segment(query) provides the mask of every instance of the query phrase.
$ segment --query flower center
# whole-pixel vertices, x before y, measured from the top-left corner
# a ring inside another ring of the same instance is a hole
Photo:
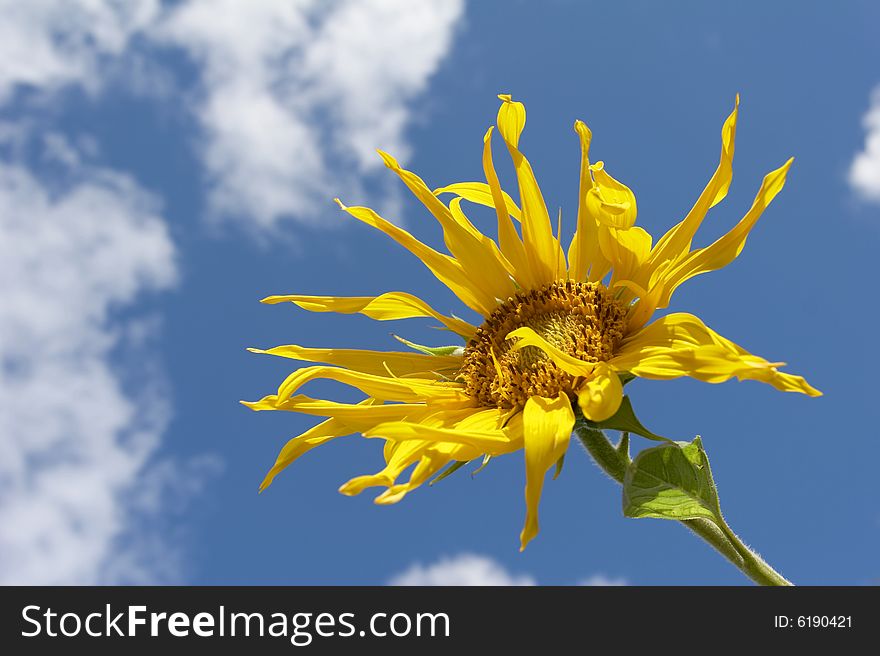
[[[626,306],[614,299],[608,289],[599,283],[562,281],[548,284],[537,290],[520,292],[499,306],[477,330],[475,336],[466,346],[458,379],[464,383],[468,394],[485,406],[503,408],[522,408],[530,396],[557,397],[562,391],[574,398],[576,377],[560,369],[543,350],[531,345],[515,350],[511,348],[515,340],[506,339],[507,334],[521,327],[529,327],[558,349],[583,361],[596,362],[609,360],[624,334]]]

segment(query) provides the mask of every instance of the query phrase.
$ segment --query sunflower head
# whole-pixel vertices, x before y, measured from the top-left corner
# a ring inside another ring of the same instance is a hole
[[[255,410],[286,410],[325,418],[322,422],[287,443],[261,485],[264,490],[278,473],[307,451],[340,436],[355,434],[384,439],[384,467],[375,474],[354,477],[339,489],[352,495],[374,485],[386,488],[375,500],[383,504],[396,502],[447,467],[438,478],[468,462],[523,451],[525,459],[526,520],[520,537],[522,549],[538,533],[538,503],[547,471],[563,460],[578,413],[591,422],[611,421],[622,406],[624,382],[636,377],[663,380],[687,376],[709,383],[748,379],[764,382],[780,390],[819,395],[803,378],[779,371],[783,363],[766,361],[718,334],[691,313],[669,313],[649,322],[656,312],[667,307],[675,289],[686,280],[726,266],[738,256],[758,218],[782,188],[792,160],[766,175],[749,210],[730,231],[706,247],[693,248],[692,240],[710,208],[724,199],[731,182],[739,97],[723,128],[719,165],[690,211],[655,243],[651,235],[636,224],[636,195],[607,171],[604,162],[590,163],[591,132],[584,122],[575,122],[581,153],[576,228],[566,250],[563,246],[559,221],[555,234],[535,173],[518,146],[525,123],[525,106],[502,94],[497,123],[486,132],[481,152],[485,181],[457,183],[434,189],[387,154],[379,152],[385,162],[439,223],[447,252],[437,251],[366,207],[339,206],[354,218],[381,231],[419,258],[462,302],[483,317],[478,326],[440,312],[407,292],[388,292],[375,296],[336,297],[293,295],[266,297],[266,303],[290,302],[313,312],[361,313],[379,321],[429,317],[462,340],[459,345],[423,346],[401,339],[413,351],[374,351],[283,346],[254,351],[317,364],[295,369],[272,395],[244,404]],[[339,403],[298,394],[301,387],[316,379],[331,379],[359,389],[365,397],[359,404]],[[513,162],[519,192],[517,201],[502,189],[494,165],[492,139],[496,127]],[[492,207],[498,220],[494,239],[470,221],[462,206],[463,201]],[[412,466],[408,480],[398,480]]]
[[[518,292],[499,305],[478,329],[464,350],[462,367],[458,379],[462,381],[468,394],[483,406],[522,409],[531,396],[554,398],[563,393],[576,399],[578,376],[566,372],[541,348],[510,339],[510,335],[520,328],[528,328],[557,349],[586,363],[596,363],[609,361],[624,335],[626,323],[626,305],[618,300],[600,283],[565,281],[552,282],[535,290]]]

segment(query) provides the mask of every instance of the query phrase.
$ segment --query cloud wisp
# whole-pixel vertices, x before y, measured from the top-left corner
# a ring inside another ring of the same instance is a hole
[[[539,584],[532,575],[512,573],[492,558],[482,555],[464,553],[451,557],[444,557],[433,563],[427,565],[416,563],[390,579],[389,585],[398,586],[533,586]],[[596,574],[581,581],[576,585],[593,586],[614,586],[627,585],[625,579],[608,577],[602,574]]]

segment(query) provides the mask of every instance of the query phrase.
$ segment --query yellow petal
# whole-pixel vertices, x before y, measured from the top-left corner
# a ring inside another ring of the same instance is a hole
[[[459,223],[454,220],[445,204],[441,201],[437,197],[417,174],[402,168],[394,157],[388,153],[378,149],[378,153],[387,167],[399,176],[413,194],[439,222],[444,230],[444,237],[447,245],[451,250],[450,240],[454,240],[457,234],[462,230],[468,233],[473,237],[482,236],[480,232],[469,222]],[[450,234],[448,227],[453,229]]]
[[[623,341],[609,364],[619,371],[628,371],[642,378],[669,379],[687,376],[709,383],[720,383],[735,377],[740,380],[755,380],[767,383],[783,391],[798,392],[817,397],[822,394],[801,377],[777,371],[783,363],[767,361],[750,353],[712,330],[696,317],[686,313],[674,313],[659,319]]]
[[[408,443],[393,443],[390,450],[386,454],[386,465],[381,471],[371,475],[359,476],[349,480],[339,488],[339,492],[348,496],[353,496],[358,494],[368,487],[377,486],[385,486],[389,487],[394,484],[397,478],[406,468],[419,459],[428,446],[426,441],[413,441]]]
[[[378,151],[387,167],[396,173],[411,191],[425,206],[442,226],[446,246],[468,276],[473,293],[480,297],[485,308],[494,309],[495,299],[505,299],[516,291],[508,273],[512,268],[503,258],[494,241],[481,233],[465,216],[457,205],[461,199],[454,199],[458,213],[452,211],[437,198],[417,175],[400,167],[397,161],[389,154]]]
[[[403,499],[405,495],[419,487],[447,464],[451,460],[451,456],[429,448],[424,451],[410,477],[406,483],[392,485],[374,500],[376,504],[386,505],[397,503]]]
[[[448,185],[434,190],[434,195],[440,195],[444,193],[452,193],[468,201],[495,209],[497,207],[494,200],[494,196],[489,184],[481,182],[463,182]],[[502,190],[500,195],[504,203],[500,206],[505,208],[509,215],[519,222],[521,219],[521,212],[519,208],[510,196]],[[490,126],[488,135],[493,130]]]
[[[627,230],[635,224],[637,213],[636,199],[634,193],[625,185],[612,177],[605,171],[603,162],[598,162],[589,167],[592,172],[594,184],[586,196],[586,206],[591,215],[600,223],[610,227]]]
[[[656,310],[664,290],[661,284],[656,284],[650,290],[646,290],[632,280],[617,280],[612,287],[625,287],[629,293],[628,297],[638,297],[630,307],[627,314],[627,327],[624,334],[634,334],[644,326]]]
[[[493,163],[491,141],[493,129],[491,126],[484,135],[482,162],[493,204],[496,210],[498,237],[501,251],[514,268],[513,277],[523,288],[532,288],[540,285],[540,274],[532,270],[530,261],[526,254],[524,245],[510,218],[510,212],[507,206],[507,194],[502,190]]]
[[[623,387],[617,374],[604,362],[599,362],[596,366],[591,377],[587,380],[578,392],[578,403],[582,412],[587,419],[598,422],[603,421],[613,416],[619,408],[623,397]]]
[[[479,250],[481,254],[472,258],[470,266],[465,267],[468,271],[473,270],[485,281],[484,286],[495,299],[503,299],[515,292],[516,288],[513,283],[516,270],[514,266],[500,250],[494,240],[480,233],[478,238],[479,244],[469,243],[465,248]],[[462,224],[473,225],[461,209],[461,196],[451,199],[449,206],[449,211],[456,221]],[[482,263],[481,259],[487,257],[491,260],[489,265]]]
[[[737,95],[734,109],[725,122],[722,129],[722,146],[719,164],[709,182],[684,220],[672,228],[660,239],[651,255],[651,263],[655,267],[665,261],[676,260],[689,252],[693,237],[704,219],[709,209],[724,199],[732,181],[732,163],[734,155],[737,118],[738,114],[739,95]]]
[[[306,452],[337,437],[354,432],[343,422],[336,419],[330,419],[321,423],[287,442],[278,455],[275,463],[266,475],[259,488],[260,493],[267,488],[278,474]]]
[[[282,402],[278,402],[276,396],[270,395],[257,402],[242,402],[242,404],[254,410],[282,410],[334,418],[345,421],[349,426],[364,430],[381,423],[409,418],[419,421],[429,410],[424,403],[401,403],[389,404],[375,403],[368,405],[361,403],[353,404],[339,403],[327,400],[313,398],[303,395],[296,395]]]
[[[613,267],[612,286],[619,280],[639,279],[638,273],[641,266],[647,259],[651,250],[652,238],[650,234],[639,226],[624,230],[602,225],[599,229],[599,243],[603,254]]]
[[[524,105],[520,102],[513,102],[511,94],[498,94],[498,99],[502,101],[497,117],[497,123],[503,139],[514,148],[518,148],[518,142],[525,125],[526,119],[526,114]]]
[[[470,308],[484,315],[490,314],[495,305],[494,299],[487,298],[474,284],[457,260],[441,253],[425,245],[406,231],[385,220],[370,208],[362,207],[347,207],[336,198],[336,201],[342,209],[359,220],[382,231],[420,259],[438,279],[448,287]]]
[[[420,419],[418,423],[408,422],[390,422],[375,426],[364,434],[369,437],[391,438],[395,441],[424,440],[431,442],[432,447],[462,460],[460,448],[489,449],[480,453],[505,453],[522,448],[522,423],[520,414],[511,415],[511,411],[496,408],[484,409],[473,408],[460,410],[442,410]]]
[[[597,221],[587,208],[587,197],[594,185],[590,169],[589,152],[592,133],[583,121],[576,121],[574,128],[579,137],[581,153],[577,222],[577,227],[568,251],[569,269],[569,277],[576,281],[599,280],[606,274],[610,265],[599,250]]]
[[[250,352],[272,355],[301,361],[320,362],[375,375],[386,375],[389,371],[397,377],[416,373],[439,372],[459,369],[462,362],[462,356],[435,356],[418,353],[377,351],[352,349],[308,348],[296,345],[284,345],[265,350],[249,348]]]
[[[470,236],[480,239],[491,241],[488,237],[479,232],[461,208],[461,197],[456,197],[451,200],[447,211],[457,225],[461,227],[466,232],[475,232]]]
[[[530,270],[538,276],[539,283],[550,283],[560,278],[565,269],[564,256],[558,241],[553,233],[548,211],[530,163],[518,149],[519,136],[525,123],[525,110],[522,103],[514,102],[507,96],[501,95],[502,104],[498,116],[498,126],[511,155],[519,184],[522,219],[523,242]]]
[[[454,317],[448,317],[437,312],[424,301],[410,294],[402,292],[389,292],[375,297],[343,297],[296,295],[278,295],[265,298],[260,302],[268,304],[291,302],[307,310],[314,312],[334,312],[347,314],[360,313],[379,321],[421,317],[431,317],[439,321],[448,329],[460,335],[467,341],[474,337],[477,328],[462,320]]]
[[[568,446],[575,420],[570,401],[565,394],[561,393],[558,398],[531,397],[526,403],[523,412],[523,436],[525,456],[526,477],[525,496],[527,509],[525,523],[521,535],[521,552],[539,531],[538,509],[546,472],[562,457]]]
[[[541,349],[550,357],[552,361],[564,371],[575,376],[591,376],[596,364],[578,359],[566,353],[550,343],[529,327],[521,327],[507,334],[506,339],[517,339],[511,349],[517,350],[527,347],[533,347]]]
[[[368,486],[387,486],[386,490],[375,499],[375,503],[385,505],[397,503],[408,493],[420,486],[453,459],[468,461],[479,456],[479,452],[471,448],[458,445],[415,440],[400,442],[387,440],[385,452],[387,466],[375,475],[357,477],[349,481],[340,488],[340,492],[349,495],[357,494]],[[414,462],[418,463],[406,483],[397,483],[396,478]]]
[[[415,440],[466,445],[485,453],[493,455],[500,455],[522,449],[522,438],[510,424],[501,430],[480,430],[455,427],[451,428],[440,428],[417,423],[400,421],[380,424],[364,432],[364,437],[378,437],[401,442]]]
[[[459,430],[482,431],[488,432],[503,431],[504,428],[510,415],[510,411],[497,408],[488,408],[479,410],[473,411],[460,420],[455,422],[454,427]]]
[[[749,211],[733,229],[710,245],[692,252],[680,263],[663,272],[662,277],[665,291],[659,307],[666,307],[672,294],[678,285],[695,276],[725,267],[739,255],[743,248],[749,233],[766,208],[784,186],[787,173],[793,161],[792,157],[780,168],[766,175]]]
[[[431,400],[442,401],[458,401],[465,403],[470,400],[459,384],[439,382],[431,379],[407,378],[395,378],[388,376],[377,376],[330,366],[312,366],[300,369],[289,375],[279,387],[277,395],[279,403],[285,402],[302,386],[308,382],[318,379],[334,380],[356,388],[376,399],[406,402],[418,402]]]

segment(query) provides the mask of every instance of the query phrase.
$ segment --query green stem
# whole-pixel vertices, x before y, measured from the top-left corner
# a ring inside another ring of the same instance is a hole
[[[708,519],[696,519],[679,521],[686,527],[705,541],[756,583],[769,586],[787,586],[794,585],[777,572],[757,554],[748,548],[730,528],[720,515],[718,523]],[[618,483],[623,484],[625,472],[630,463],[628,448],[628,435],[624,432],[620,445],[614,447],[603,432],[579,423],[575,427],[575,433],[585,448],[602,470]]]

